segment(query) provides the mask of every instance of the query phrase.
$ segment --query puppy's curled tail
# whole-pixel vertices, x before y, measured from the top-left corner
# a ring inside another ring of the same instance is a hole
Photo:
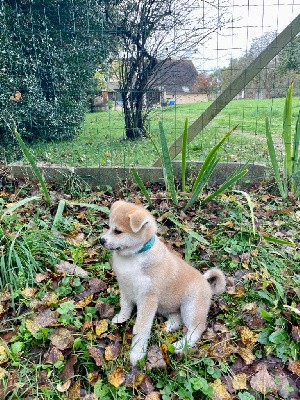
[[[213,294],[220,294],[224,292],[226,287],[226,279],[224,274],[221,270],[217,268],[214,268],[207,271],[203,274],[205,278],[208,282],[210,284],[211,288]]]

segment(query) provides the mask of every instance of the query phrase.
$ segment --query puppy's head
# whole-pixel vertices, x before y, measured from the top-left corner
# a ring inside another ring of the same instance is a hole
[[[109,230],[101,237],[101,243],[108,249],[114,250],[123,255],[131,255],[136,253],[156,234],[157,228],[155,220],[147,210],[141,206],[123,201],[118,201],[112,204],[109,221]]]

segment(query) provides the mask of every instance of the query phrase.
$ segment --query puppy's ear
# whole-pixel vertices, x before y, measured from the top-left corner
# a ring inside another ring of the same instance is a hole
[[[151,216],[146,213],[144,209],[140,209],[142,210],[138,210],[133,213],[129,215],[129,220],[130,226],[133,232],[135,233],[139,232],[142,228],[144,226],[150,222],[151,220]]]

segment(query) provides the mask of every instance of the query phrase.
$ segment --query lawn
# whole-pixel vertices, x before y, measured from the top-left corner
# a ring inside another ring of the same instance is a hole
[[[160,237],[202,272],[217,265],[227,276],[227,292],[214,298],[208,320],[208,327],[200,341],[181,358],[174,356],[172,344],[182,333],[180,329],[173,334],[164,333],[164,318],[155,319],[147,359],[136,368],[130,368],[128,357],[134,319],[118,327],[110,320],[119,308],[119,290],[109,262],[111,254],[100,245],[99,237],[107,225],[109,207],[114,200],[121,198],[148,206],[146,201],[135,186],[125,186],[118,192],[99,191],[93,192],[87,188],[81,193],[72,186],[61,188],[51,187],[52,204],[48,206],[39,196],[39,188],[1,176],[2,188],[0,194],[0,322],[0,398],[8,400],[24,399],[55,400],[190,400],[209,399],[222,400],[299,399],[300,360],[299,356],[300,288],[299,264],[300,260],[300,201],[291,197],[284,201],[273,194],[269,186],[248,188],[255,216],[252,220],[246,195],[231,191],[202,206],[198,202],[187,211],[182,212],[186,200],[183,196],[176,207],[162,187],[155,185],[148,188],[154,205],[150,210],[158,221]]]
[[[149,139],[142,139],[135,141],[124,141],[124,129],[122,111],[111,110],[106,112],[87,114],[81,130],[76,139],[71,142],[36,144],[32,147],[38,160],[74,166],[89,165],[127,166],[132,164],[144,166],[150,166],[158,157],[153,145]],[[190,160],[201,161],[214,144],[234,126],[239,125],[223,150],[223,161],[234,161],[267,162],[267,150],[265,136],[265,118],[267,114],[272,120],[272,129],[276,138],[275,141],[278,153],[281,149],[280,140],[282,125],[282,118],[284,106],[284,99],[272,99],[268,100],[234,100],[210,123],[206,129],[191,142],[188,149],[188,156]],[[170,107],[153,109],[150,115],[149,131],[154,141],[158,144],[158,122],[163,121],[168,143],[172,144],[182,133],[186,116],[190,124],[197,119],[210,103],[195,103]],[[294,119],[299,109],[299,98],[294,103]]]

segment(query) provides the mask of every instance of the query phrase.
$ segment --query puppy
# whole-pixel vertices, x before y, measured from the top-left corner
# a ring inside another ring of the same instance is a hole
[[[193,346],[201,336],[206,327],[206,321],[211,302],[212,295],[221,293],[225,290],[226,282],[224,274],[218,269],[212,269],[202,274],[165,246],[156,235],[157,231],[157,225],[152,215],[144,207],[122,201],[116,201],[111,208],[109,223],[109,230],[101,237],[101,243],[108,249],[113,250],[112,264],[120,288],[120,312],[113,318],[112,322],[118,324],[127,321],[130,317],[134,307],[137,306],[137,316],[133,331],[134,335],[130,353],[130,361],[133,366],[145,356],[152,325],[156,312],[166,317],[166,331],[168,332],[178,329],[182,323],[186,326],[187,332],[183,338],[174,343],[175,350],[178,354],[187,346]]]

